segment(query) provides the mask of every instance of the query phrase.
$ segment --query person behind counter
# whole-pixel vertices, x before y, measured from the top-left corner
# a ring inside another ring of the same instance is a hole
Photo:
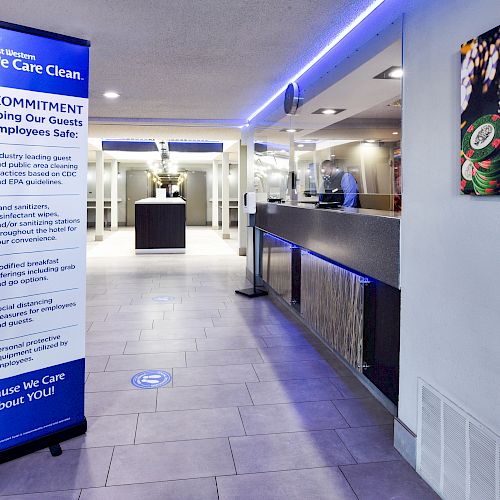
[[[324,160],[321,165],[321,172],[323,176],[323,191],[320,195],[320,201],[329,202],[337,202],[346,207],[360,208],[359,204],[358,187],[357,182],[353,175],[334,166],[332,160]]]

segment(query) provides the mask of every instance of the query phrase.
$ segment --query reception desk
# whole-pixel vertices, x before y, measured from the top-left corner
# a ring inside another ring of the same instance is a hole
[[[348,364],[357,375],[367,380],[396,405],[399,391],[399,333],[400,324],[399,255],[400,218],[398,214],[368,209],[316,209],[312,204],[294,203],[277,204],[269,203],[258,203],[255,221],[259,236],[260,273],[267,286],[288,305],[319,338]]]
[[[136,254],[157,253],[185,253],[186,237],[186,202],[181,198],[148,198],[140,200],[135,203],[135,248]]]

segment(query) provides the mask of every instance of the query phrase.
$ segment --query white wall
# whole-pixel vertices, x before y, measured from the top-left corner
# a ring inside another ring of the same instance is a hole
[[[460,44],[500,23],[500,0],[451,0],[429,1],[420,0],[411,2],[411,9],[406,11],[404,36],[403,151],[403,200],[401,278],[402,284],[401,365],[399,418],[415,432],[417,424],[417,380],[419,376],[437,388],[495,432],[500,433],[500,328],[498,318],[500,307],[500,281],[497,274],[500,257],[500,197],[481,199],[459,194],[460,109]]]

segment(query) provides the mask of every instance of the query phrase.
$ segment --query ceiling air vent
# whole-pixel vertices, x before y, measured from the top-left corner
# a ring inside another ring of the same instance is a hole
[[[417,470],[422,476],[444,499],[457,500],[500,500],[500,438],[424,381],[419,380],[419,392],[417,458]]]

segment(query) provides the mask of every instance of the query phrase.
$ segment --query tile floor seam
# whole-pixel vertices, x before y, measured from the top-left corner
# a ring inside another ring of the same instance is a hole
[[[246,430],[245,426],[240,409],[239,405],[237,408],[238,410],[238,414],[239,414],[242,425],[245,435],[246,436],[248,435]]]
[[[254,472],[252,471],[246,472],[239,474],[235,474],[238,476],[246,476],[280,472],[311,470],[332,469],[339,469],[339,472],[341,466],[337,465],[325,465],[321,466],[305,467],[299,468],[295,467],[288,469],[283,469],[264,471],[259,471]],[[231,475],[219,475],[216,477],[231,477]],[[357,464],[346,464],[341,467],[348,465],[359,465]],[[385,498],[381,500],[386,500]]]
[[[238,469],[237,469],[235,460],[230,437],[227,437],[228,441],[229,447],[231,454],[232,457],[235,474],[233,475],[238,475]]]
[[[346,481],[350,488],[352,492],[356,499],[361,500],[362,500],[356,493],[353,487],[342,469],[343,466],[338,466],[338,468],[340,472]]]
[[[250,391],[248,385],[249,382],[246,382],[245,380],[245,386],[246,388],[253,406],[257,406],[254,401],[253,399]]]
[[[307,434],[323,432],[332,432],[338,429],[348,429],[345,427],[339,427],[335,428],[327,428],[313,429],[295,430],[275,432],[265,433],[250,434],[246,434],[241,436],[232,436],[235,437],[250,437],[248,438],[263,436],[277,436],[287,434]]]
[[[215,483],[217,496],[217,499],[220,500],[219,489],[217,480],[217,476],[214,476]]]
[[[113,456],[114,456],[115,446],[113,446],[113,447],[109,464],[108,469],[108,470],[105,481],[104,482],[104,487],[106,487],[108,482],[110,472],[112,464]]]
[[[263,382],[263,380],[261,380],[257,372],[253,363],[251,365],[257,378],[258,383],[259,382]]]
[[[342,464],[340,465],[327,465],[321,466],[305,467],[297,468],[297,467],[282,469],[273,469],[257,471],[238,473],[236,474],[237,476],[262,474],[279,472],[296,471],[310,470],[321,469],[330,469],[335,468],[340,469],[341,467],[363,465],[361,464]],[[232,476],[227,474],[223,476],[227,476]],[[382,500],[389,500],[387,499],[379,499]],[[349,486],[352,488],[349,482]]]

